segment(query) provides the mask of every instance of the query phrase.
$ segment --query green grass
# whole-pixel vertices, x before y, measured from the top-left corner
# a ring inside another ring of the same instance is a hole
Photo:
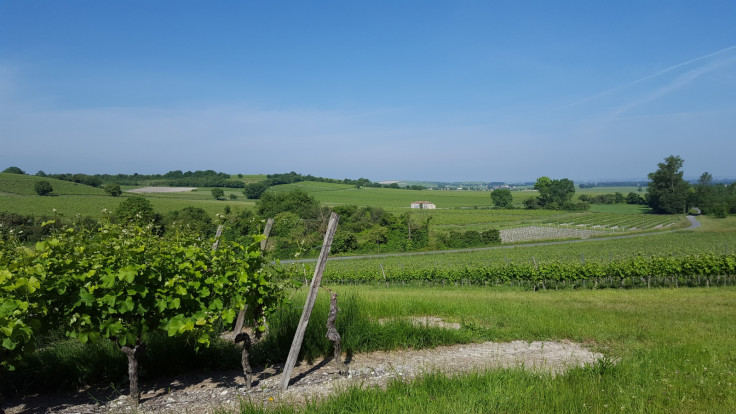
[[[726,413],[736,411],[736,326],[732,322],[736,316],[736,289],[623,290],[520,292],[509,289],[458,288],[404,288],[366,287],[356,288],[335,287],[343,295],[358,294],[365,319],[409,315],[434,315],[463,323],[462,331],[473,330],[469,336],[478,340],[568,340],[588,344],[608,357],[596,365],[574,369],[563,375],[531,373],[516,369],[480,371],[451,378],[435,373],[410,382],[394,382],[385,390],[352,388],[303,408],[283,405],[267,412],[309,412],[326,413],[349,412],[373,413],[516,412],[693,412]],[[241,412],[262,412],[261,407],[247,404]]]
[[[625,196],[632,192],[636,193],[642,196],[646,193],[646,182],[641,184],[643,184],[644,191],[638,192],[638,186],[612,187],[600,187],[586,188],[582,189],[576,186],[575,197],[583,194],[594,196],[604,194],[615,194],[617,191]]]
[[[65,217],[71,217],[78,215],[100,218],[104,216],[103,209],[114,212],[123,200],[135,194],[125,193],[119,197],[92,194],[84,195],[69,195],[49,196],[27,195],[0,195],[1,210],[24,215],[45,216],[53,216],[60,213]],[[203,208],[213,219],[216,213],[222,213],[227,204],[234,210],[254,206],[253,200],[246,200],[238,191],[225,191],[226,198],[230,192],[240,196],[237,200],[216,200],[212,198],[210,190],[203,191],[191,192],[176,195],[172,194],[145,194],[141,195],[150,200],[156,212],[163,214],[175,210],[180,210],[189,206]]]
[[[466,207],[470,208],[478,206],[491,207],[490,192],[474,191],[412,190],[377,188],[366,187],[358,189],[351,185],[314,182],[301,182],[273,187],[269,191],[290,191],[298,188],[313,196],[319,201],[328,205],[351,204],[362,206],[368,206],[390,208],[404,208],[409,209],[411,202],[423,200],[434,202],[438,209],[447,208]]]
[[[695,231],[702,232],[718,232],[722,233],[731,232],[736,232],[736,216],[730,216],[726,218],[718,218],[706,216],[697,216],[697,220],[701,222],[702,226]]]
[[[5,193],[5,196],[11,195],[36,195],[34,188],[35,183],[39,181],[48,181],[52,186],[53,190],[52,195],[46,197],[52,197],[56,195],[105,195],[103,188],[97,188],[82,184],[49,178],[18,174],[0,173],[0,194]],[[5,200],[1,197],[0,200]]]
[[[449,378],[433,372],[412,382],[394,382],[385,389],[347,389],[337,395],[311,403],[306,407],[281,406],[270,412],[362,412],[381,413],[404,412],[607,412],[733,412],[736,408],[736,308],[736,287],[676,289],[523,291],[513,288],[445,287],[330,286],[339,293],[340,311],[337,324],[348,353],[407,348],[419,349],[468,342],[527,340],[568,340],[584,344],[607,356],[603,362],[556,376],[511,369],[480,371]],[[122,354],[107,342],[85,345],[66,340],[50,341],[42,346],[25,370],[3,378],[16,386],[57,387],[62,384],[76,387],[95,380],[125,388],[125,362]],[[149,349],[141,365],[143,386],[158,375],[175,375],[187,367],[198,369],[238,369],[238,354],[236,348],[216,341],[212,348],[195,354],[186,340],[157,336],[149,338]],[[285,360],[305,296],[303,288],[286,307],[270,318],[270,337],[253,350],[253,363]],[[331,353],[331,345],[324,337],[328,295],[321,291],[306,334],[301,356],[309,361]],[[402,316],[438,316],[449,322],[460,322],[460,331],[423,327],[400,321]],[[242,412],[263,412],[262,407],[246,404]],[[398,318],[395,323],[379,324],[381,318]]]

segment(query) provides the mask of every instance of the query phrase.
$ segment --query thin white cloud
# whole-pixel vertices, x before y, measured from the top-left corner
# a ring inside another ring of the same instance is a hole
[[[577,101],[565,106],[561,109],[571,108],[606,96],[638,84],[658,77],[682,67],[689,65],[696,62],[723,54],[736,49],[736,45],[734,45],[729,47],[692,59],[670,66],[652,74],[602,92],[597,94]]]

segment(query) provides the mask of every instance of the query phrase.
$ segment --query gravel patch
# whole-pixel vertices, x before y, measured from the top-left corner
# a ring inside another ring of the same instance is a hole
[[[349,362],[349,375],[341,376],[330,358],[312,364],[302,363],[295,367],[290,387],[283,393],[280,386],[282,365],[255,369],[253,389],[245,391],[242,371],[230,371],[206,374],[192,374],[152,383],[144,381],[141,385],[141,404],[135,409],[128,404],[127,397],[104,390],[85,389],[75,393],[27,397],[4,406],[7,414],[56,412],[61,413],[212,413],[218,409],[237,410],[241,399],[264,405],[283,403],[302,404],[307,400],[323,398],[351,386],[370,387],[385,387],[392,379],[409,380],[430,372],[440,372],[450,375],[500,368],[517,367],[537,372],[563,373],[568,368],[594,363],[604,355],[590,351],[576,343],[565,341],[515,341],[506,343],[491,342],[438,347],[433,349],[391,351],[355,354]]]

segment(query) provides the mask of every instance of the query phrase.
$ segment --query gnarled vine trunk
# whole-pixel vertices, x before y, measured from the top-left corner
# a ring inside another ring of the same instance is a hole
[[[348,373],[348,369],[346,364],[342,362],[341,355],[341,337],[335,326],[337,315],[339,309],[337,306],[337,293],[330,291],[331,295],[330,304],[330,308],[326,324],[327,328],[327,332],[326,337],[333,343],[334,353],[334,360],[340,374],[344,375]]]
[[[243,371],[245,379],[245,386],[246,390],[250,390],[252,382],[252,369],[249,362],[249,352],[251,348],[252,343],[249,334],[246,332],[241,332],[236,335],[235,342],[238,343],[242,343],[241,360],[241,364]]]
[[[138,366],[139,358],[145,351],[145,344],[138,341],[136,345],[132,346],[125,345],[120,347],[122,352],[126,354],[128,361],[129,387],[129,394],[134,403],[137,405],[139,401],[140,394],[138,384]]]

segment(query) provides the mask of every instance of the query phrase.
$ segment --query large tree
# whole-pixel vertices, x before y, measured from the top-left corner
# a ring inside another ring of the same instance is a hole
[[[689,185],[683,178],[683,171],[681,171],[684,161],[678,156],[670,156],[666,158],[664,163],[659,163],[657,171],[648,174],[649,181],[648,190],[648,203],[655,213],[666,214],[686,213]]]
[[[553,179],[545,176],[539,178],[533,187],[539,192],[538,203],[542,208],[551,209],[565,209],[570,207],[575,190],[574,182],[566,178],[560,179]]]
[[[502,189],[497,189],[492,191],[490,196],[495,206],[502,208],[511,208],[513,200],[512,194],[510,189],[500,188]]]

